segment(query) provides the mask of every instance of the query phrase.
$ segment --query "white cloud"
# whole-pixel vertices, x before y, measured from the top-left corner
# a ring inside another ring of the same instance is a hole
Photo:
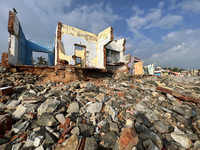
[[[131,9],[135,12],[135,15],[140,15],[144,14],[144,10],[140,10],[137,6],[138,5],[134,5]]]
[[[128,19],[126,19],[126,21],[128,25],[128,29],[133,31],[135,29],[139,29],[146,25],[147,25],[148,22],[152,22],[157,21],[161,18],[162,14],[161,16],[161,10],[159,9],[153,9],[155,10],[150,10],[149,14],[148,12],[147,15],[144,17],[140,17],[139,14],[136,13],[136,16],[135,13]],[[134,7],[137,7],[135,4]]]
[[[146,15],[145,19],[149,22],[150,21],[158,21],[161,17],[162,16],[161,11],[163,10],[159,9],[154,9],[156,10],[150,10],[150,12]]]
[[[186,29],[188,30],[175,31],[171,32],[164,36],[162,36],[162,42],[158,44],[154,43],[152,40],[147,38],[131,46],[129,45],[129,48],[126,48],[127,53],[129,53],[134,56],[138,56],[147,64],[155,62],[155,65],[158,66],[166,67],[167,65],[180,68],[190,69],[194,68],[199,69],[200,57],[199,49],[200,45],[200,29],[193,30],[191,29]],[[131,44],[131,41],[128,41],[128,43]]]
[[[178,15],[169,15],[167,16],[162,17],[159,21],[155,22],[153,22],[147,26],[144,28],[146,29],[155,27],[154,28],[160,27],[158,28],[165,29],[171,28],[175,25],[183,24],[183,17]]]
[[[168,29],[174,27],[172,26],[183,24],[183,17],[178,15],[174,15],[168,14],[169,15],[162,16],[162,7],[164,6],[164,2],[160,2],[158,5],[159,8],[154,8],[149,10],[149,13],[145,14],[147,15],[143,17],[140,17],[138,13],[135,14],[135,13],[128,19],[126,19],[127,25],[128,23],[128,28],[129,30],[135,32],[133,31],[145,28],[143,29],[155,28]],[[137,9],[139,10],[137,6],[136,5],[132,6],[137,10]]]
[[[73,4],[73,0],[61,0],[57,1],[51,0],[36,0],[32,1],[22,0],[8,0],[4,1],[1,1],[0,10],[0,28],[1,32],[0,37],[0,56],[2,52],[7,52],[8,46],[8,38],[9,34],[7,29],[9,9],[10,11],[14,6],[18,13],[17,16],[21,24],[23,31],[25,34],[26,38],[35,41],[43,43],[53,43],[55,36],[56,27],[58,22],[59,22],[89,31],[96,33],[100,32],[109,26],[116,21],[122,18],[114,14],[111,5],[107,4],[101,3],[90,5],[83,5]]]
[[[177,66],[177,67],[186,69],[193,68],[199,69],[199,63],[200,63],[199,59],[200,55],[199,52],[200,40],[198,39],[194,40],[196,41],[188,41],[179,45],[177,45],[166,51],[162,53],[157,53],[153,55],[148,59],[146,60],[147,62],[156,61],[156,63],[162,65],[160,66],[166,67],[167,64],[171,65],[169,66],[173,65],[173,67]]]
[[[184,1],[178,4],[177,7],[181,8],[182,12],[185,13],[200,13],[200,1],[198,0],[188,0]]]
[[[165,4],[163,0],[162,3],[161,1],[158,5],[160,9],[163,8],[164,4]]]
[[[133,16],[128,19],[126,19],[126,21],[128,25],[128,26],[130,29],[131,30],[136,28],[140,28],[146,24],[146,19],[142,17],[137,16]]]
[[[99,32],[103,30],[115,21],[120,19],[122,18],[117,15],[114,15],[111,7],[108,3],[105,8],[104,10],[103,2],[99,4],[97,4],[89,6],[85,5],[80,7],[81,8],[77,8],[69,13],[63,16],[62,22],[77,27],[87,30],[91,31],[97,34]]]
[[[200,1],[198,0],[185,0],[181,2],[180,1],[176,1],[181,3],[176,4],[176,2],[172,2],[172,3],[168,9],[171,10],[178,10],[179,12],[184,14],[189,13],[189,14],[196,13],[200,13]]]

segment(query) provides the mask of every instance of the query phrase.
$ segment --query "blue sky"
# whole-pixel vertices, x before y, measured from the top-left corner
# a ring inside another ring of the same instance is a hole
[[[8,13],[14,6],[17,11],[19,20],[27,39],[47,43],[53,43],[54,39],[57,22],[61,22],[78,28],[96,33],[96,34],[108,27],[112,26],[114,30],[114,39],[126,38],[126,49],[125,53],[134,56],[139,56],[143,60],[145,65],[155,62],[155,65],[164,67],[169,66],[187,69],[200,69],[200,6],[200,0],[167,0],[163,1],[155,0],[94,0],[46,0],[0,0],[0,32],[0,53],[7,52],[8,46],[8,37],[9,35],[7,29]]]

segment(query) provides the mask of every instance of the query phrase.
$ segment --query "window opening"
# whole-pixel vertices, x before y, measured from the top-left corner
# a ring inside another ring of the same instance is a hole
[[[37,52],[33,51],[32,54],[32,59],[31,57],[32,61],[32,65],[45,66],[49,65],[48,64],[48,53],[41,52]]]
[[[81,64],[81,57],[76,57],[76,65]]]

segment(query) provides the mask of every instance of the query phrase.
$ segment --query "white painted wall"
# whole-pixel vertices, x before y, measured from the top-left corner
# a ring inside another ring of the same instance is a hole
[[[106,48],[111,50],[118,51],[120,53],[120,57],[119,62],[124,62],[126,64],[129,60],[131,56],[129,55],[124,55],[124,49],[123,51],[124,47],[123,45],[125,41],[125,39],[119,39],[121,40],[113,41],[109,44],[106,46]]]
[[[104,67],[104,45],[108,43],[110,40],[111,35],[109,33],[108,37],[100,41],[98,41],[98,45],[97,49],[98,53],[98,63],[97,67],[100,68],[104,68],[104,69],[107,67]]]
[[[18,63],[18,44],[19,40],[18,40],[17,36],[19,36],[19,28],[20,24],[18,19],[16,15],[15,15],[14,30],[14,35],[10,35],[9,40],[8,38],[8,43],[10,43],[10,47],[8,48],[9,52],[9,56],[8,61],[9,64],[14,65]]]
[[[57,63],[57,36],[58,24],[56,28],[55,42],[54,55],[55,61],[54,59],[54,64],[56,67]]]
[[[18,41],[19,41],[16,37],[15,35],[11,35],[11,38],[10,36],[8,42],[11,42],[10,45],[11,43],[11,47],[9,49],[9,59],[8,60],[9,64],[14,65],[18,63]]]
[[[89,55],[88,62],[87,66],[90,67],[96,67],[92,62],[92,61],[96,56],[97,58],[96,47],[96,42],[94,42],[90,41],[90,42],[85,40],[84,38],[79,37],[75,37],[71,35],[66,34],[62,34],[62,42],[64,47],[65,53],[66,55],[70,57],[75,54],[75,45],[73,44],[78,44],[86,46],[86,51],[89,51]],[[75,65],[75,62],[72,58],[69,63],[69,64],[74,65]]]
[[[124,62],[124,57],[123,59],[124,55],[123,50],[123,46],[125,39],[119,39],[121,40],[113,41],[108,45],[105,47],[108,49],[120,52],[120,58],[119,62]]]

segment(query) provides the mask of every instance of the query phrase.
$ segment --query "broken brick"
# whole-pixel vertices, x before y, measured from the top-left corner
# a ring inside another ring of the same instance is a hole
[[[120,97],[124,97],[124,93],[120,92],[117,92],[117,95]]]
[[[15,122],[13,118],[9,116],[6,116],[0,120],[0,133],[4,133],[5,131],[12,128],[12,126],[14,123]]]
[[[132,149],[133,146],[137,145],[137,144],[139,141],[138,137],[136,133],[131,127],[129,127],[125,128],[122,132],[121,137],[120,135],[119,142],[120,150],[128,149]]]
[[[13,87],[11,86],[7,87],[4,87],[0,88],[0,96],[6,95],[12,93]]]
[[[68,128],[64,130],[61,134],[62,138],[63,137],[67,134],[70,133],[73,128],[74,127],[68,127]]]
[[[70,118],[66,118],[64,125],[64,129],[67,129],[71,121],[71,119]]]

